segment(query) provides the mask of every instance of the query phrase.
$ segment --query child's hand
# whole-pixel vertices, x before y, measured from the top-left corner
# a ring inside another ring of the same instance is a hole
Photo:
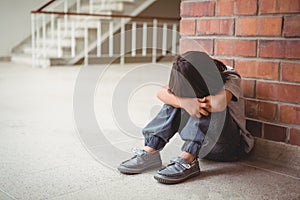
[[[204,109],[199,106],[199,102],[197,98],[179,98],[180,106],[182,108],[187,112],[188,112],[190,116],[194,117],[201,118],[201,115],[207,116],[209,113]]]
[[[203,98],[199,98],[198,101],[200,110],[201,109],[203,109],[207,111],[208,112],[212,112],[212,107],[211,103],[213,96],[207,96]]]
[[[232,97],[232,93],[226,90],[221,90],[220,92],[215,95],[206,96],[206,97],[198,99],[200,109],[205,110],[209,112],[221,112],[225,110],[228,104],[231,101]]]

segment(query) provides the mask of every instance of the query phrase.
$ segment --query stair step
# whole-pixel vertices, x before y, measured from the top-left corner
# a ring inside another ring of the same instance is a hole
[[[93,10],[92,14],[97,14],[109,16],[114,14],[116,12],[110,11],[98,10],[94,11],[96,10]],[[90,13],[90,10],[86,8],[85,9],[81,9],[80,12],[81,13]],[[98,17],[94,16],[88,16],[85,18],[95,18],[95,19]],[[112,19],[112,17],[108,17],[106,18]]]
[[[11,57],[11,61],[14,63],[20,64],[31,65],[33,64],[33,61],[31,55],[26,55],[22,54],[22,55],[17,54],[13,54]],[[50,65],[50,59],[46,58],[38,58],[37,60],[36,58],[37,66],[42,67],[49,67]]]
[[[73,44],[72,43],[71,39],[67,38],[62,38],[61,41],[61,47],[69,47]],[[45,41],[46,47],[53,47],[57,46],[57,40],[55,39],[51,40],[53,39],[46,39]],[[41,48],[43,48],[43,40],[41,39],[36,45],[40,47]]]
[[[58,54],[57,49],[58,48],[47,48],[46,51],[46,57],[57,57]],[[33,51],[32,47],[25,47],[23,51],[24,51],[25,54],[31,55]]]
[[[74,34],[75,36],[75,38],[83,38],[84,36],[84,29],[76,29]],[[53,34],[54,39],[58,38],[57,37],[57,30],[54,30],[52,34],[51,30],[48,34],[48,35],[50,38]],[[67,38],[71,38],[71,30],[69,27],[67,30],[67,34],[66,36]],[[64,30],[61,30],[62,33],[64,33]]]
[[[120,19],[114,19],[110,16],[106,17],[94,16],[66,16],[55,16],[55,22],[53,31],[51,33],[51,26],[50,22],[47,22],[46,33],[47,38],[44,44],[42,39],[43,33],[40,31],[38,44],[35,40],[36,46],[40,49],[37,55],[37,66],[48,66],[54,64],[72,64],[82,59],[84,42],[85,27],[87,27],[89,36],[88,39],[88,45],[89,51],[94,51],[97,43],[97,28],[101,19],[101,31],[103,40],[107,39],[109,31],[109,24],[112,20],[114,23],[113,31],[116,31],[120,29]],[[93,0],[94,3],[92,12],[96,14],[104,14],[108,15],[117,14],[131,15],[135,16],[155,1],[153,0],[111,0],[104,3],[104,0]],[[24,61],[24,63],[32,64],[32,59],[31,57],[32,51],[30,38],[28,38],[25,43],[19,44],[17,48],[13,49],[14,54],[23,54],[23,56],[16,55],[12,56],[12,60],[16,62],[20,62]],[[75,32],[76,44],[75,51],[76,55],[73,59],[71,55],[71,47],[72,43],[71,36],[71,30],[75,24]],[[60,26],[61,44],[62,57],[58,57],[57,46],[57,39],[58,33],[57,26]],[[82,2],[80,9],[82,13],[90,13],[90,6],[87,5],[89,1]],[[42,58],[42,54],[43,46],[45,46],[46,51],[45,55],[46,59]],[[103,49],[107,48],[108,44],[104,43]],[[102,53],[107,53],[104,49]],[[72,8],[73,10],[77,8]]]
[[[98,2],[100,3],[94,3],[93,6],[93,13],[98,13],[102,11],[115,11],[122,12],[124,8],[124,7],[123,3],[119,2],[115,2],[105,3]],[[81,12],[88,12],[90,11],[90,7],[89,5],[85,5],[81,7]]]
[[[80,20],[82,21],[78,21],[74,22],[75,24],[75,28],[82,28],[82,29],[86,26],[88,28],[97,28],[99,21],[94,20],[90,20],[86,21]],[[68,21],[67,25],[66,23],[65,25],[62,21],[61,24],[61,28],[64,29],[64,28],[71,29],[73,25],[72,21]]]
[[[117,2],[128,3],[132,3],[136,0],[112,0],[110,1]],[[103,0],[93,0],[94,3],[99,3],[103,2]]]

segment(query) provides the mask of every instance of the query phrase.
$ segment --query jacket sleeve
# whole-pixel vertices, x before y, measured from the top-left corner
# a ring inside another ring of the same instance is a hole
[[[228,78],[225,83],[224,85],[224,89],[230,91],[232,93],[233,97],[232,101],[238,101],[241,96],[242,96],[241,85],[241,79],[239,75],[237,73],[232,70],[228,71],[227,74],[228,72]],[[232,71],[232,74],[231,72]]]

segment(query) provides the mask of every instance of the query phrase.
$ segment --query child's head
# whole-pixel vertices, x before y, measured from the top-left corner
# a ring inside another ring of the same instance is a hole
[[[220,91],[226,79],[226,74],[221,72],[223,72],[226,70],[226,66],[221,62],[217,60],[214,60],[205,53],[203,52],[191,51],[175,58],[170,76],[169,84],[170,92],[174,93],[176,96],[185,97],[196,97],[201,98],[209,95],[213,95]]]

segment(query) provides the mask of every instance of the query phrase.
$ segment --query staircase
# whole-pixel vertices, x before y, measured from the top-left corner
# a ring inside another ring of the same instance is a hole
[[[175,55],[178,38],[177,30],[178,28],[178,22],[170,19],[160,19],[137,17],[143,10],[152,4],[156,0],[54,0],[36,11],[32,12],[32,35],[23,41],[12,50],[12,62],[32,65],[38,67],[48,67],[54,65],[72,65],[83,62],[86,64],[93,62],[97,62],[106,58],[114,58],[119,59],[121,63],[125,63],[125,58],[129,55],[132,57],[151,57],[154,63],[158,56],[166,55],[170,50]]]

